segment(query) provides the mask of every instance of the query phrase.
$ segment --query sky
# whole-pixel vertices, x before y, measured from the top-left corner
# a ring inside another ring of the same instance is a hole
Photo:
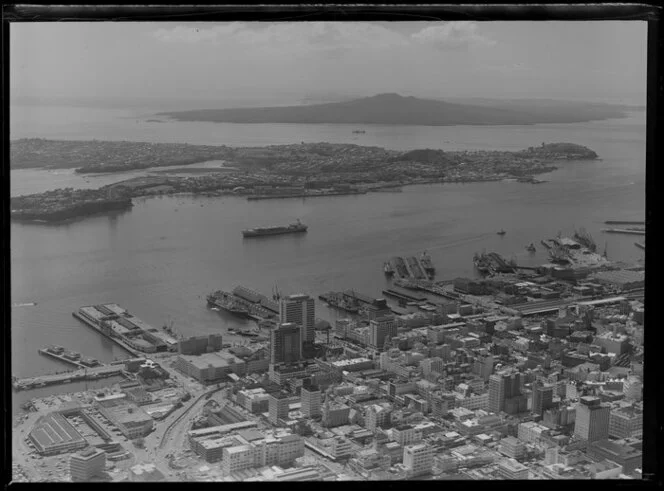
[[[206,100],[280,100],[366,96],[389,92],[420,97],[453,98],[540,98],[613,102],[645,105],[647,45],[647,24],[642,21],[555,21],[486,22],[460,21],[452,22],[409,22],[173,23],[113,23],[15,23],[10,26],[10,93],[12,97]]]

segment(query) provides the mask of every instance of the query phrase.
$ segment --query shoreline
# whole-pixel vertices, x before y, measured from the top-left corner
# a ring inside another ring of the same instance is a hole
[[[11,217],[9,221],[23,224],[53,226],[67,225],[81,221],[87,218],[106,216],[110,217],[122,215],[132,210],[134,200],[144,200],[160,198],[178,197],[235,198],[248,201],[260,201],[278,199],[303,199],[321,197],[336,197],[357,196],[373,194],[370,190],[351,192],[336,192],[306,195],[262,196],[239,194],[228,191],[206,191],[202,192],[188,191],[171,193],[139,195],[132,197],[132,205],[124,209],[113,209],[98,211],[88,214],[75,215],[63,219],[51,220],[36,218]],[[434,180],[422,182],[415,182],[371,188],[375,189],[383,189],[402,188],[414,186],[433,185],[457,185],[503,182],[510,182],[522,184],[539,184],[549,182],[539,180],[535,182],[527,181],[519,181],[515,178],[500,177],[481,179],[448,181]]]

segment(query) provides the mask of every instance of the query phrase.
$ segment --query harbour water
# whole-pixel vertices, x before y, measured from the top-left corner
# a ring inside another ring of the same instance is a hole
[[[401,193],[370,193],[365,195],[279,201],[251,201],[238,197],[219,198],[179,196],[135,200],[135,207],[124,213],[96,216],[56,227],[11,223],[12,376],[27,377],[63,369],[58,362],[38,355],[37,348],[47,344],[57,344],[106,362],[126,355],[122,349],[73,318],[71,312],[87,304],[116,302],[156,328],[171,320],[182,335],[222,332],[243,322],[228,314],[207,309],[205,295],[215,289],[230,289],[239,283],[269,295],[275,283],[283,293],[307,292],[315,296],[328,291],[350,289],[379,297],[386,283],[381,266],[388,257],[429,252],[441,279],[473,275],[473,252],[496,251],[525,265],[540,264],[547,258],[538,241],[584,226],[595,238],[601,251],[607,242],[609,258],[631,262],[643,258],[643,251],[635,247],[633,237],[599,232],[607,219],[643,220],[645,216],[645,118],[642,112],[625,119],[578,124],[513,127],[367,127],[364,135],[353,135],[351,126],[313,125],[217,125],[207,130],[207,123],[136,123],[132,118],[92,125],[79,124],[76,139],[123,139],[233,145],[261,145],[307,141],[345,142],[394,148],[519,149],[545,142],[567,141],[585,145],[599,153],[602,161],[561,163],[558,171],[538,177],[549,181],[539,185],[505,182],[409,186]],[[70,173],[61,181],[50,181],[50,171],[12,171],[12,195],[74,185],[81,177]],[[310,227],[308,233],[243,240],[241,230],[253,226],[289,223],[298,218]],[[35,126],[30,133],[12,120],[12,138],[27,136],[75,139],[73,125]],[[319,302],[317,316],[332,321],[338,315]],[[88,177],[94,187],[124,176]],[[535,242],[538,251],[531,255],[524,246]],[[501,237],[495,232],[503,227],[508,233]],[[144,130],[150,124],[160,129]]]

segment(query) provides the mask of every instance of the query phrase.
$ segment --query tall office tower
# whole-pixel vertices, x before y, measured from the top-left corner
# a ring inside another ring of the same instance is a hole
[[[310,380],[305,379],[301,391],[301,411],[304,416],[308,418],[313,418],[321,415],[321,392],[319,387],[311,383]]]
[[[370,320],[369,343],[372,347],[382,350],[385,345],[385,341],[389,340],[397,335],[397,328],[396,321],[393,315],[391,315],[380,317]]]
[[[521,393],[520,385],[521,381],[521,376],[519,372],[507,370],[491,375],[489,379],[489,411],[496,413],[503,411],[514,414],[522,411],[525,407],[525,400]]]
[[[554,387],[551,385],[544,385],[537,381],[532,383],[532,402],[531,411],[533,414],[542,415],[543,411],[553,406],[553,393]]]
[[[305,294],[298,294],[285,297],[280,302],[280,323],[294,323],[302,327],[302,345],[306,342],[313,343],[315,339],[315,306],[314,299]]]
[[[574,434],[584,440],[591,442],[609,438],[610,405],[606,404],[602,404],[600,398],[591,396],[585,396],[580,398],[579,403],[576,409],[576,416],[574,430]]]
[[[392,312],[387,303],[386,299],[380,298],[374,300],[372,304],[367,305],[364,309],[368,319],[371,321],[379,318],[392,316]]]
[[[274,425],[279,425],[282,420],[287,420],[288,418],[289,409],[288,396],[283,391],[269,394],[269,421]]]
[[[302,357],[301,327],[294,323],[283,323],[274,328],[270,333],[270,363],[274,364],[285,363],[291,363],[299,361]]]
[[[489,354],[482,354],[477,357],[474,361],[473,372],[481,377],[484,382],[488,381],[492,373],[494,365],[494,359],[493,355]]]

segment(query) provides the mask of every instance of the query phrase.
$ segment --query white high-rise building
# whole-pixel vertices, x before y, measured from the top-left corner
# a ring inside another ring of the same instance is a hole
[[[429,445],[425,443],[418,444],[404,446],[403,461],[404,466],[407,470],[409,477],[413,477],[426,474],[431,473],[433,465],[434,453],[434,449]]]

